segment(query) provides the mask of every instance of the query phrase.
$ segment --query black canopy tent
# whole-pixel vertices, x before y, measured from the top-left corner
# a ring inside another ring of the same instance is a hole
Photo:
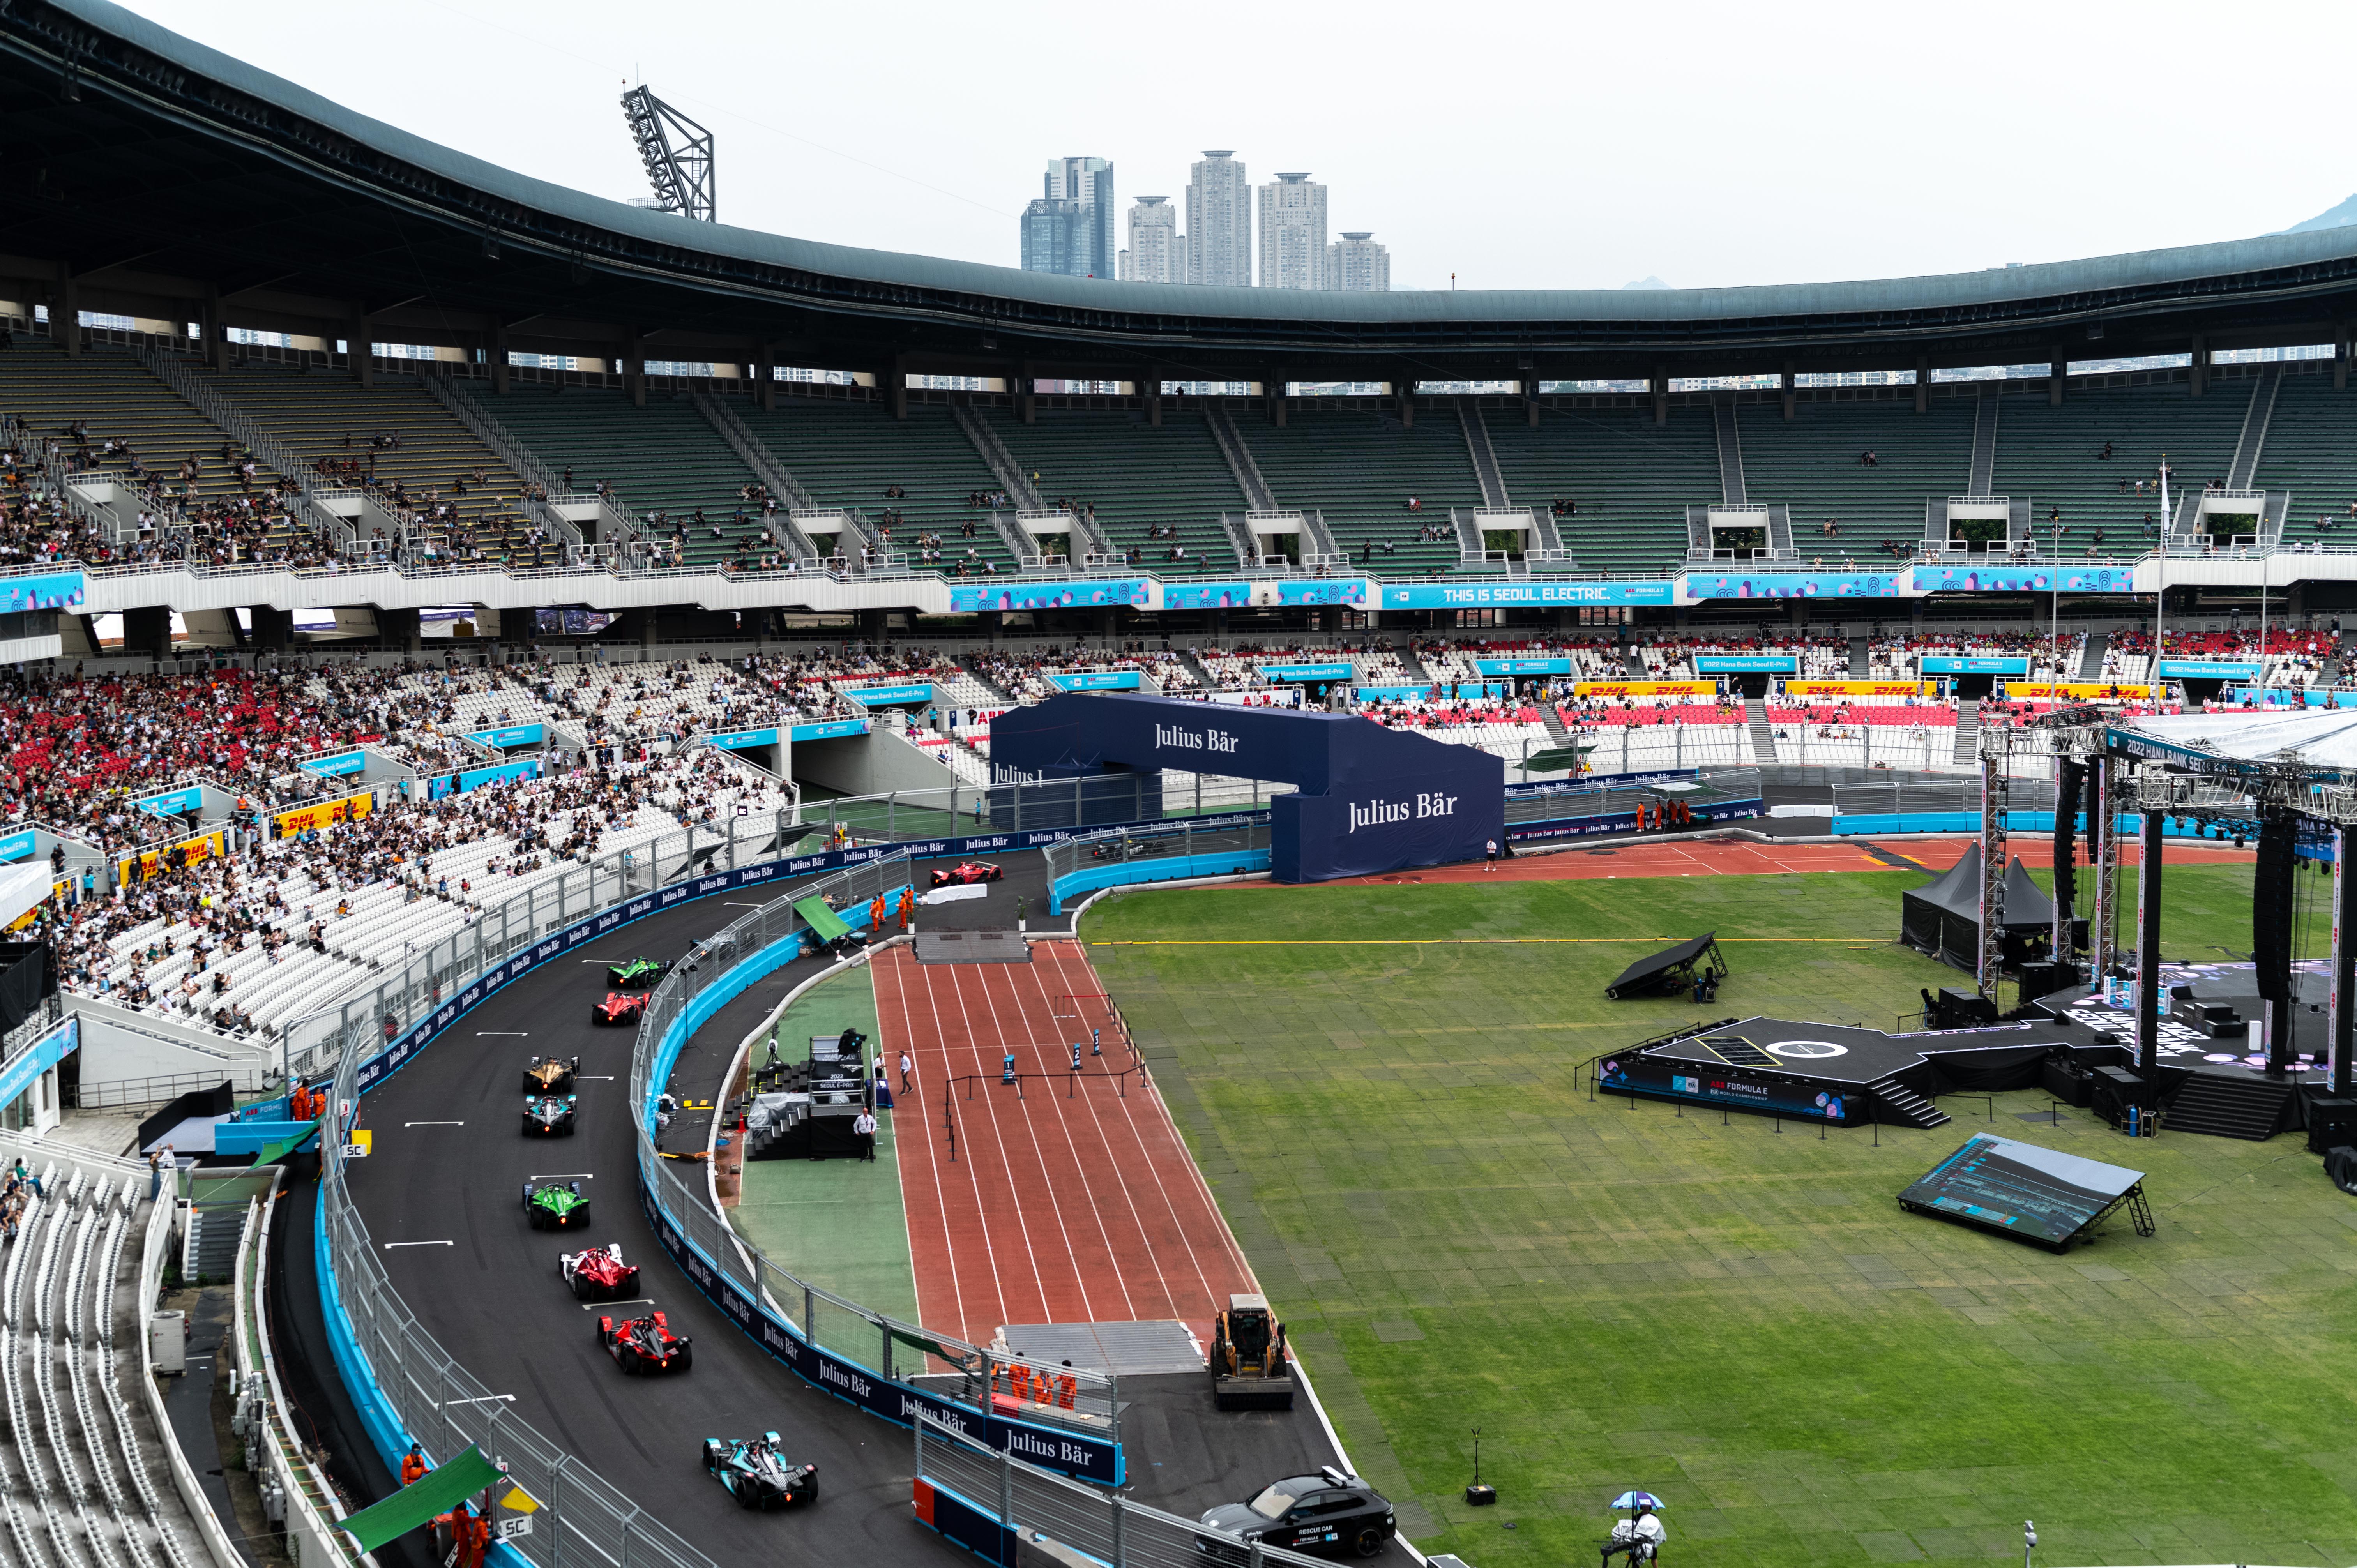
[[[1977,968],[1980,929],[1979,908],[1982,859],[1978,843],[1970,846],[1956,865],[1929,883],[1902,896],[1902,942],[1954,967],[1971,971]],[[2005,874],[2005,914],[2000,936],[2018,941],[2050,933],[2053,916],[2052,901],[2031,879],[2020,858],[2015,857]]]
[[[1643,958],[1630,965],[1604,991],[1608,999],[1618,1000],[1654,992],[1683,990],[1693,982],[1695,967],[1706,954],[1713,960],[1717,975],[1723,978],[1728,966],[1717,947],[1714,931]]]

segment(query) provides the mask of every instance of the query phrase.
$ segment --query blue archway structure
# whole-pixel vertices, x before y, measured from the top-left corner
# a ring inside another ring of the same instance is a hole
[[[1104,822],[1130,820],[1138,790],[1125,776],[1170,768],[1290,784],[1297,790],[1272,800],[1272,877],[1283,883],[1312,882],[1480,858],[1489,840],[1504,843],[1504,763],[1493,754],[1385,727],[1358,716],[1274,708],[1250,708],[1124,693],[1067,693],[998,715],[991,727],[994,779],[1006,785],[1072,779],[1106,780],[1097,790],[1079,789],[1081,822],[1097,820],[1087,801],[1101,793]]]

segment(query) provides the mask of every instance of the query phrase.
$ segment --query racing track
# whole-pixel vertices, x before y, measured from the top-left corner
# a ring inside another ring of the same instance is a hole
[[[398,1291],[440,1345],[533,1424],[717,1563],[737,1563],[784,1550],[830,1554],[827,1561],[942,1563],[963,1561],[960,1551],[913,1520],[909,1503],[912,1445],[908,1434],[818,1391],[776,1363],[685,1282],[656,1244],[640,1206],[624,1084],[636,1031],[591,1026],[588,1006],[604,987],[594,967],[640,954],[671,959],[741,913],[745,895],[687,904],[641,920],[502,989],[362,1100],[359,1124],[374,1132],[373,1156],[347,1165],[349,1187]],[[1311,1412],[1233,1413],[1213,1419],[1199,1376],[1124,1380],[1130,1496],[1187,1515],[1334,1457]],[[641,1288],[694,1345],[695,1365],[678,1380],[626,1380],[594,1340],[596,1313],[574,1301],[557,1276],[558,1252],[616,1240],[642,1269]],[[700,1442],[775,1429],[793,1459],[819,1465],[820,1498],[806,1512],[767,1515],[739,1510],[701,1470]],[[820,960],[802,959],[748,988],[686,1043],[670,1085],[683,1102],[713,1099],[740,1039],[793,987],[822,970]],[[582,1057],[576,1134],[528,1141],[519,1131],[522,1065],[531,1054]],[[1044,900],[1039,855],[1006,855],[1007,876],[983,899],[926,908],[921,922],[934,929],[1011,926],[1018,894],[1036,915]],[[580,1234],[530,1230],[520,1200],[525,1177],[582,1172],[597,1223]],[[663,1139],[670,1149],[705,1148],[710,1117],[683,1111]],[[292,1323],[321,1366],[325,1355],[296,1313]],[[371,1454],[366,1489],[382,1496]],[[1394,1545],[1377,1563],[1406,1560]]]
[[[587,1013],[603,978],[589,967],[645,953],[668,960],[743,912],[715,897],[653,915],[580,950],[580,960],[530,973],[492,996],[362,1101],[360,1123],[375,1131],[373,1156],[347,1166],[350,1187],[398,1291],[445,1349],[498,1393],[512,1395],[511,1409],[721,1564],[764,1560],[782,1550],[823,1554],[825,1562],[954,1560],[958,1552],[910,1518],[911,1442],[906,1433],[846,1407],[782,1369],[689,1285],[659,1248],[641,1210],[625,1085],[636,1030],[592,1026]],[[620,1241],[627,1260],[642,1265],[641,1288],[695,1346],[693,1369],[675,1380],[626,1380],[595,1341],[596,1314],[575,1302],[557,1276],[557,1253],[593,1242]],[[777,1430],[793,1460],[819,1465],[820,1498],[811,1510],[770,1515],[740,1510],[701,1469],[701,1440]],[[576,1135],[530,1141],[519,1133],[522,1066],[532,1053],[582,1057]],[[530,1230],[520,1200],[526,1176],[581,1173],[596,1222],[584,1233]],[[750,987],[698,1034],[728,1050],[795,985],[821,967],[804,958]],[[675,1120],[667,1146],[702,1148],[702,1127]],[[682,1099],[711,1095],[682,1077]]]

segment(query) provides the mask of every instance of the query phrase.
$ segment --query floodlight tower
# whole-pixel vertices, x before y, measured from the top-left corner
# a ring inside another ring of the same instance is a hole
[[[714,139],[710,132],[656,97],[643,85],[626,91],[619,99],[654,192],[662,208],[702,221],[716,222]]]

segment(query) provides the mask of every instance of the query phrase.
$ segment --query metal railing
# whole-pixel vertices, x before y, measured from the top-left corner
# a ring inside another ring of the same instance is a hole
[[[1043,850],[1048,884],[1053,895],[1060,879],[1096,866],[1139,865],[1217,855],[1236,855],[1271,850],[1274,830],[1265,816],[1197,823],[1186,821],[1155,827],[1110,829],[1084,835]]]

